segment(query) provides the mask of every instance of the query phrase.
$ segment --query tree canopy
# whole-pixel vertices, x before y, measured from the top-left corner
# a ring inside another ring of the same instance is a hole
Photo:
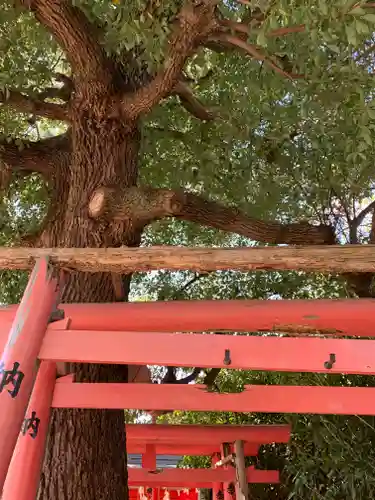
[[[375,243],[374,158],[375,104],[374,100],[375,2],[348,0],[170,0],[3,0],[0,15],[0,241],[1,245],[44,246],[133,246],[142,245],[233,246],[289,244]],[[331,276],[298,272],[226,273],[157,272],[123,277],[119,292],[110,276],[73,273],[64,301],[99,301],[126,300],[129,288],[131,300],[175,300],[179,298],[276,298],[373,297],[372,273]],[[308,416],[293,418],[295,435],[286,450],[267,448],[260,458],[262,464],[276,463],[284,467],[285,487],[272,491],[276,498],[314,498],[318,499],[371,498],[374,489],[372,455],[374,419]],[[122,420],[123,415],[55,411],[43,480],[39,500],[77,498],[122,498],[124,492]],[[282,380],[327,383],[327,377],[221,372],[218,384],[233,390],[255,380],[278,383]],[[70,472],[63,445],[55,437],[63,427],[72,444],[68,453],[76,453],[76,443],[85,443],[83,456],[96,475],[85,493],[80,485],[82,471]],[[0,299],[5,303],[18,301],[27,278],[24,273],[1,272]],[[121,368],[74,367],[82,380],[126,380]],[[200,415],[218,422],[270,422],[286,418],[266,415]],[[372,381],[362,377],[330,377],[329,383],[367,385]],[[105,204],[96,216],[90,206],[96,193],[103,192]],[[178,421],[198,421],[195,413],[163,417]],[[69,481],[69,488],[60,489],[60,480]]]

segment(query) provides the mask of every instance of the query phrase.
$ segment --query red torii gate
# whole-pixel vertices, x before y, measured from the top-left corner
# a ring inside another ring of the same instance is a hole
[[[176,409],[210,411],[237,411],[375,414],[375,388],[272,386],[248,386],[241,394],[221,394],[208,392],[200,385],[179,386],[150,384],[75,384],[73,374],[56,380],[56,362],[65,361],[101,363],[150,364],[286,371],[375,374],[373,340],[326,338],[296,338],[191,334],[185,335],[167,332],[227,330],[258,331],[280,331],[307,334],[373,336],[375,321],[368,311],[375,302],[370,300],[326,301],[220,301],[120,304],[64,304],[65,319],[50,323],[58,318],[59,278],[54,272],[47,258],[43,256],[37,262],[20,305],[0,310],[0,347],[3,352],[0,363],[0,488],[3,500],[32,500],[36,495],[51,407],[144,409],[153,410]],[[237,481],[238,500],[245,498],[249,482],[278,482],[278,471],[262,471],[244,467],[244,454],[255,454],[259,445],[269,440],[274,428],[254,430],[226,428],[211,431],[221,437],[215,442],[182,441],[182,433],[189,431],[183,426],[179,430],[165,429],[156,444],[158,431],[153,428],[154,436],[129,438],[130,450],[140,449],[144,444],[145,469],[129,469],[129,484],[135,486],[204,487]],[[155,475],[153,463],[157,447],[188,453],[210,453],[227,441],[235,443],[236,454],[221,446],[221,468],[164,470]],[[263,432],[263,439],[249,439],[248,432]],[[148,426],[139,426],[137,432],[150,433]],[[236,470],[226,467],[231,459],[236,461]],[[199,427],[193,431],[204,434],[204,428]],[[35,380],[38,358],[41,362]],[[128,427],[128,434],[134,432],[135,427]],[[273,442],[281,438],[273,435]]]

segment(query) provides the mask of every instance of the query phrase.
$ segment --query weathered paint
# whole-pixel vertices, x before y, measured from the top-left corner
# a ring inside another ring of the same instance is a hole
[[[17,321],[14,321],[10,330],[7,345],[5,346],[5,350],[11,348],[15,343],[29,315],[33,312],[30,307],[31,295],[33,293],[34,287],[35,282],[40,271],[40,262],[41,261],[37,260],[33,269],[30,276],[29,281],[24,293],[23,298],[18,309],[17,314]],[[45,264],[45,265],[49,266],[47,258]],[[48,271],[47,269],[44,275],[47,275]]]
[[[244,300],[222,301],[184,301],[96,304],[92,303],[78,304],[64,304],[65,315],[71,318],[71,330],[116,331],[172,332],[213,331],[280,331],[284,327],[290,329],[291,325],[309,330],[301,333],[314,333],[319,332],[349,336],[375,336],[375,316],[370,313],[375,308],[375,299],[345,299],[341,300]],[[17,306],[11,306],[0,310],[0,324],[7,324],[14,316]]]
[[[0,385],[2,380],[14,386],[12,395],[6,386],[0,393],[0,490],[2,490],[6,475],[32,390],[37,367],[37,358],[50,316],[57,298],[57,281],[49,278],[50,274],[48,259],[43,259],[36,265],[36,271],[31,278],[14,320],[6,345],[1,358],[1,365],[5,371],[17,373],[17,394],[15,394],[16,386],[10,377],[6,380],[0,375]]]
[[[56,371],[55,364],[51,362],[42,362],[40,366],[36,380],[26,413],[26,417],[34,413],[40,420],[37,436],[33,439],[29,433],[20,433],[8,472],[3,491],[2,500],[35,500],[39,484],[39,480],[45,448],[45,444],[49,425],[49,418],[53,392],[55,385]]]
[[[49,330],[44,338],[39,355],[41,359],[63,362],[125,364],[132,365],[151,365],[234,369],[274,371],[339,373],[375,375],[375,340],[301,337],[292,337],[244,335],[184,334],[149,332],[78,331],[74,330],[63,332]],[[325,368],[324,362],[329,358],[330,353],[335,353],[336,361],[330,369]],[[231,364],[227,365],[225,357],[226,350],[230,353]]]
[[[67,407],[74,408],[140,409],[159,410],[214,411],[277,413],[303,413],[353,415],[375,415],[375,388],[369,387],[292,386],[266,385],[256,385],[246,386],[242,393],[218,393],[207,391],[206,387],[201,385],[143,384],[125,384],[75,383],[73,384],[57,384],[54,395],[53,406],[57,408]]]
[[[138,485],[179,487],[205,487],[200,484],[209,484],[211,488],[213,482],[234,482],[236,479],[236,472],[234,468],[222,469],[184,469],[180,468],[170,469],[162,469],[154,470],[138,468],[128,468],[128,477],[129,485],[133,486]],[[249,483],[279,483],[279,471],[269,470],[259,470],[249,466],[246,471]]]
[[[141,444],[151,444],[156,445],[177,444],[184,443],[197,446],[202,445],[213,444],[217,446],[216,452],[219,452],[221,442],[233,442],[239,439],[257,444],[286,443],[290,440],[291,429],[290,425],[205,425],[181,424],[176,425],[164,424],[126,424],[127,443],[134,442]]]

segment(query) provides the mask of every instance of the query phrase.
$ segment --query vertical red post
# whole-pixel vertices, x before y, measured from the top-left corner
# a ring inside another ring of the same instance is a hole
[[[156,449],[155,445],[150,444],[146,444],[146,447],[145,452],[142,456],[142,468],[151,469],[156,469]],[[152,489],[152,494],[149,496],[147,492],[147,487],[146,485],[145,489],[147,496],[151,500],[153,500],[155,495],[155,488]]]
[[[223,493],[223,483],[218,482],[220,483],[213,483],[212,486],[212,500],[224,500],[222,499]],[[219,453],[212,455],[211,463],[213,467],[214,467],[216,463],[220,460],[220,455]]]
[[[156,469],[156,450],[155,445],[151,444],[146,444],[146,447],[145,452],[142,456],[142,466],[143,468],[152,469]]]
[[[221,446],[221,459],[223,459],[230,454],[230,447],[228,443],[223,443]],[[223,483],[223,486],[224,500],[232,500],[232,497],[228,490],[229,484],[230,483]],[[225,464],[222,468],[226,469],[229,467]]]
[[[0,493],[3,488],[4,482],[24,416],[32,389],[37,368],[37,356],[52,312],[56,304],[58,294],[57,279],[53,276],[52,269],[47,258],[38,259],[31,274],[28,284],[10,330],[7,343],[0,361],[0,472]]]
[[[2,500],[34,500],[37,494],[41,469],[45,450],[45,445],[49,423],[49,417],[56,377],[56,366],[53,362],[43,361],[40,366],[26,414],[11,462],[3,489]]]
[[[154,490],[153,491],[152,500],[159,500],[160,494],[160,488],[156,487],[152,489]]]

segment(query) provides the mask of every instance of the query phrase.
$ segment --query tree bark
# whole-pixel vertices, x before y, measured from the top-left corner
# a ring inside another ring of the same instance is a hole
[[[44,256],[48,256],[54,264],[65,270],[73,270],[90,273],[103,272],[126,274],[133,272],[143,272],[151,270],[187,270],[204,272],[230,269],[244,271],[267,270],[295,270],[311,272],[362,273],[357,276],[372,275],[375,271],[375,245],[336,245],[338,246],[278,247],[201,248],[170,247],[124,248],[89,248],[85,249],[63,248],[28,249],[22,248],[0,248],[0,269],[32,269],[36,258]]]
[[[39,241],[38,246],[71,247],[135,246],[139,244],[140,233],[131,218],[109,225],[99,224],[88,217],[88,204],[92,191],[104,184],[123,184],[129,187],[135,185],[137,178],[137,160],[140,137],[136,124],[129,126],[113,119],[108,119],[103,111],[107,96],[99,94],[93,95],[83,87],[77,91],[71,105],[71,145],[70,162],[65,169],[56,169],[54,179],[55,193],[58,197],[52,205],[58,210],[49,218]],[[45,461],[37,500],[102,500],[106,499],[123,500],[127,498],[126,445],[123,411],[99,410],[53,410]],[[115,298],[111,275],[107,273],[92,274],[76,271],[69,272],[63,302],[113,302]],[[67,371],[75,372],[77,381],[108,382],[127,382],[127,367],[112,365],[80,365],[66,366]]]

